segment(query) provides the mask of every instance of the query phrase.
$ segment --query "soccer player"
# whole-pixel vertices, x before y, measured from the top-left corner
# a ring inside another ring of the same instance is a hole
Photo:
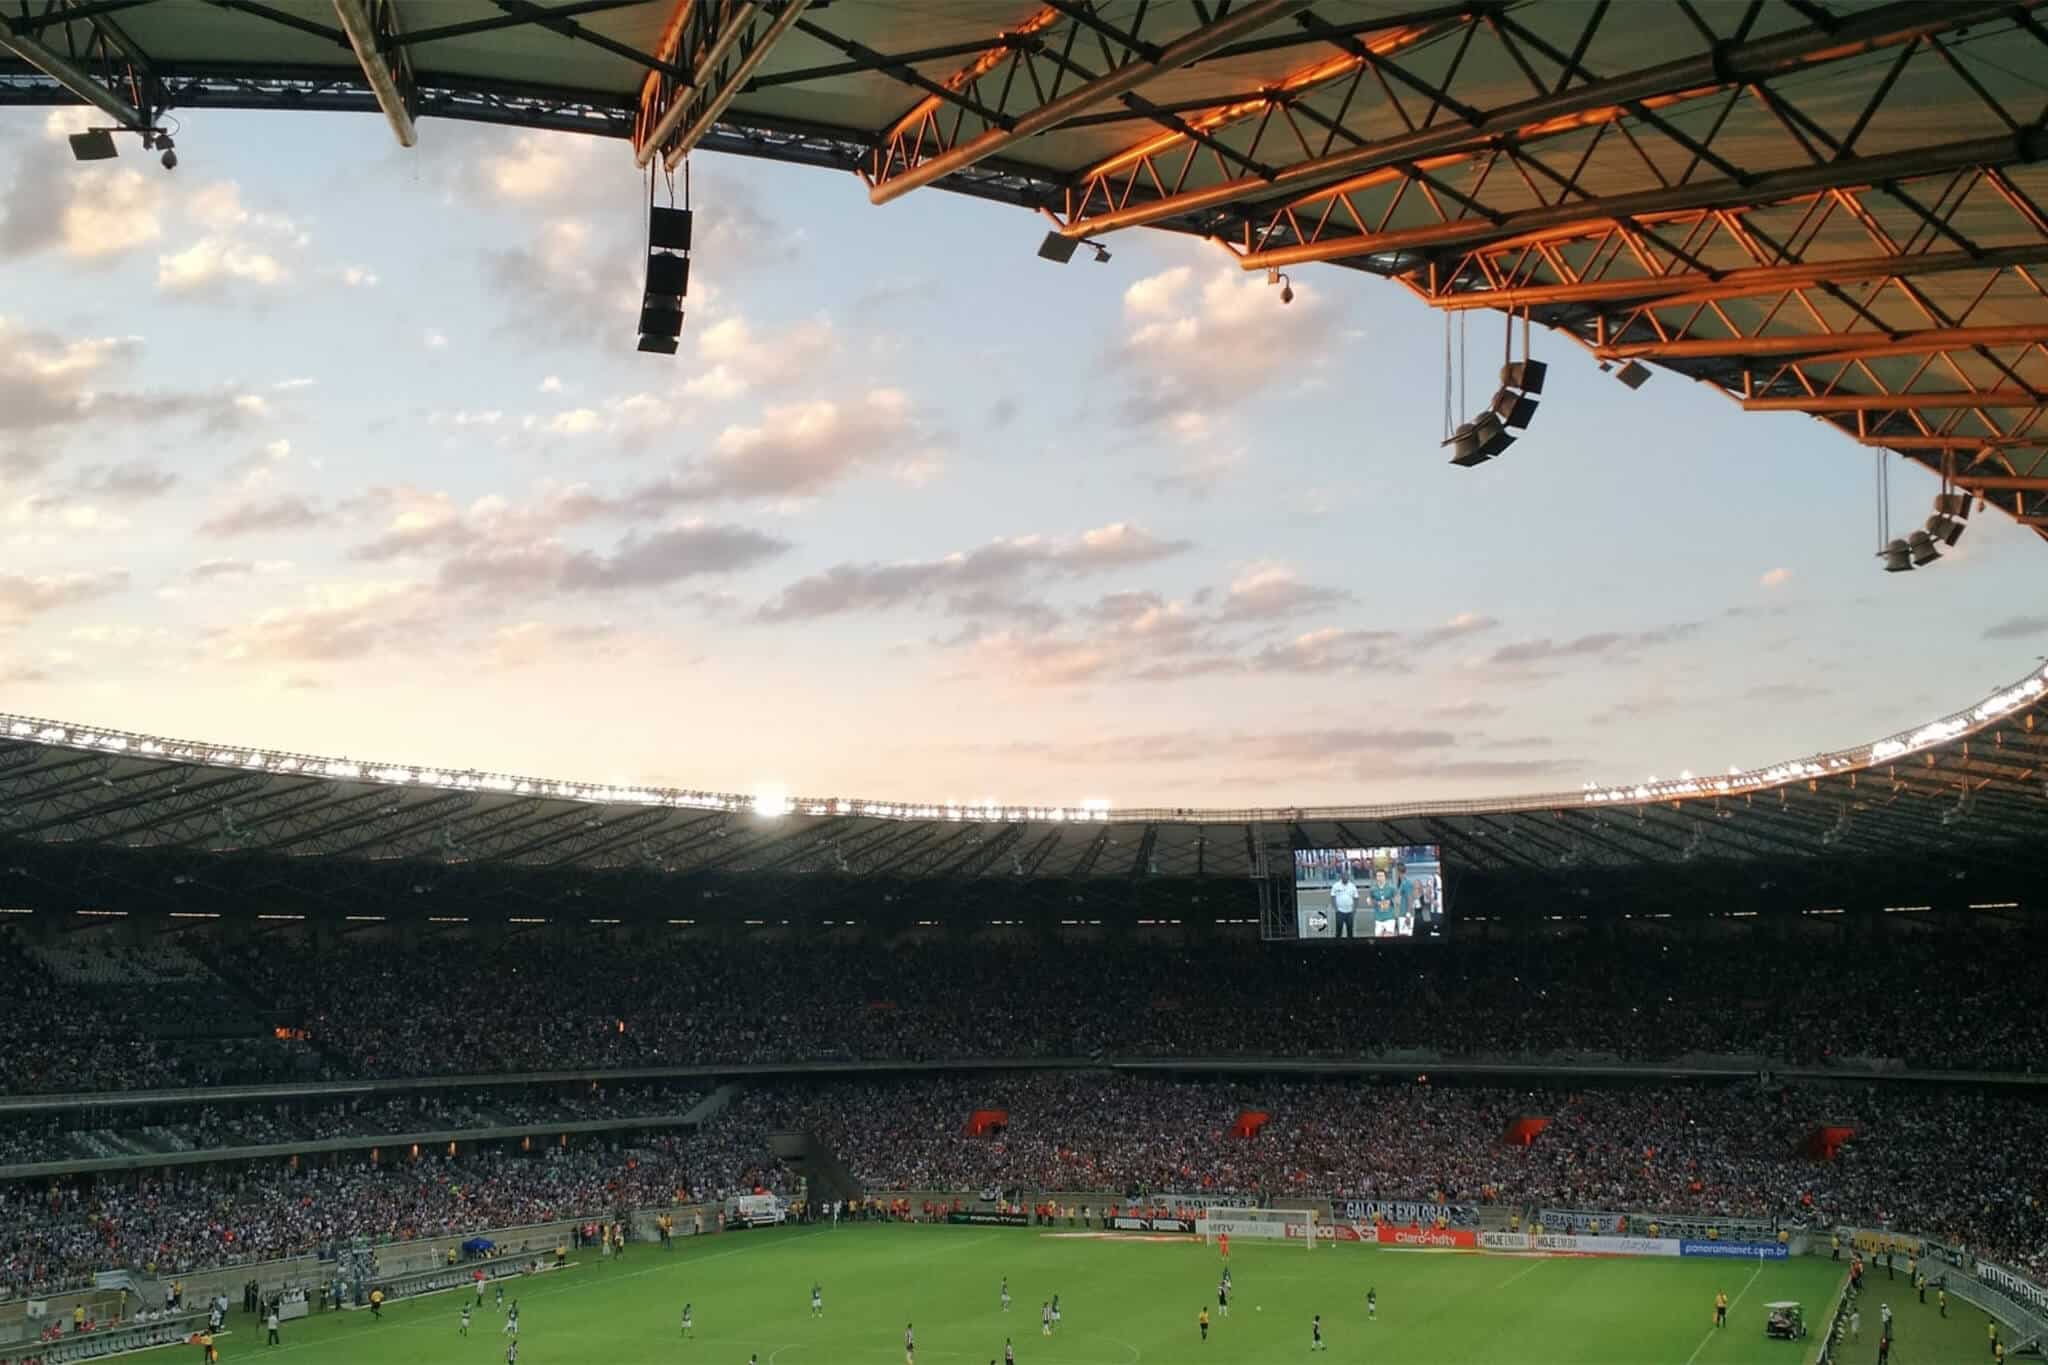
[[[505,1334],[509,1335],[516,1339],[519,1331],[519,1312],[517,1300],[514,1299],[509,1310],[503,1330]]]
[[[1219,1235],[1219,1249],[1222,1257],[1227,1263],[1229,1256],[1229,1236],[1227,1232]]]
[[[1376,1321],[1377,1306],[1376,1301],[1376,1290],[1369,1287],[1366,1302],[1369,1321]]]
[[[1728,1297],[1724,1290],[1717,1293],[1714,1304],[1714,1325],[1718,1328],[1725,1328],[1728,1308]]]
[[[1051,1312],[1051,1323],[1056,1331],[1061,1321],[1061,1313],[1059,1296],[1056,1292],[1052,1297],[1050,1306]]]
[[[516,1339],[508,1345],[506,1355],[506,1365],[517,1365],[519,1349]]]
[[[1348,863],[1338,873],[1338,879],[1331,884],[1329,894],[1336,916],[1336,926],[1335,937],[1340,938],[1355,938],[1355,914],[1359,891],[1354,881]]]
[[[1375,938],[1396,936],[1398,928],[1398,921],[1394,898],[1394,887],[1389,883],[1385,869],[1377,869],[1374,873],[1374,880],[1370,890],[1373,913]]]
[[[1320,1315],[1316,1314],[1312,1320],[1312,1340],[1311,1351],[1318,1351],[1326,1349],[1326,1344],[1323,1339],[1322,1327]]]
[[[1228,1296],[1230,1287],[1227,1278],[1219,1281],[1217,1292],[1217,1300],[1219,1316],[1227,1318],[1229,1314]]]
[[[814,1282],[811,1291],[811,1310],[814,1318],[822,1317],[822,1291],[820,1283]]]
[[[686,1302],[681,1312],[681,1333],[687,1339],[693,1335],[693,1304]]]
[[[1947,1308],[1947,1298],[1945,1287],[1937,1287],[1937,1301],[1939,1316],[1944,1319],[1948,1317]]]
[[[1011,1297],[1007,1284],[1006,1275],[1001,1282],[1000,1288],[1001,1310],[1006,1313],[1010,1310]]]
[[[1893,1313],[1888,1303],[1881,1303],[1880,1308],[1880,1316],[1882,1335],[1890,1337],[1893,1333]]]
[[[465,1304],[461,1311],[459,1330],[459,1335],[467,1338],[471,1321],[471,1306]]]
[[[911,1324],[906,1323],[904,1343],[906,1365],[914,1365],[914,1336]]]
[[[1041,1335],[1049,1337],[1052,1333],[1052,1319],[1050,1302],[1042,1302],[1041,1311]]]
[[[1201,1341],[1206,1342],[1209,1330],[1210,1321],[1207,1307],[1203,1306],[1198,1315],[1198,1324]]]
[[[495,1309],[503,1314],[505,1306],[505,1301],[503,1284],[501,1282],[495,1285]]]

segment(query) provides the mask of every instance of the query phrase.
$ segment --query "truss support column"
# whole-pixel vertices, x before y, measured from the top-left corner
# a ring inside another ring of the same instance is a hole
[[[665,166],[671,171],[703,139],[777,43],[807,8],[811,0],[783,0],[781,10],[738,61],[731,71],[722,73],[717,90],[708,93],[701,108],[681,136],[665,153]],[[695,110],[697,106],[695,99],[680,102]]]
[[[362,70],[368,86],[401,147],[415,147],[417,139],[414,117],[416,88],[406,48],[395,42],[397,27],[395,0],[333,0],[336,15]]]
[[[1050,101],[1016,119],[1008,128],[995,128],[874,184],[870,191],[871,202],[881,205],[996,155],[1008,147],[1050,129],[1103,102],[1133,90],[1157,76],[1191,64],[1253,32],[1308,7],[1309,0],[1254,0],[1244,7],[1169,44],[1152,59],[1134,57],[1123,66]]]
[[[123,99],[64,56],[26,34],[16,32],[4,15],[0,15],[0,47],[41,72],[84,102],[98,108],[115,120],[124,129],[140,131],[151,127],[154,122],[150,114]]]
[[[635,162],[641,169],[649,165],[675,133],[690,110],[696,93],[706,78],[748,28],[758,7],[756,0],[728,0],[721,6],[717,0],[679,0],[677,21],[659,53],[665,61],[678,62],[691,74],[687,82],[671,78],[658,71],[649,74],[642,92],[641,113],[635,133]]]

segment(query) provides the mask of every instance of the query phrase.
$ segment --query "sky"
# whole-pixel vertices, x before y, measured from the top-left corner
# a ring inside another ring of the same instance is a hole
[[[1561,336],[1535,336],[1550,381],[1530,431],[1504,458],[1468,471],[1443,460],[1444,322],[1395,283],[1327,267],[1297,272],[1292,305],[1209,243],[1133,231],[1062,267],[1035,258],[1043,224],[1023,212],[926,189],[878,209],[855,177],[705,154],[692,169],[697,228],[687,326],[674,359],[634,350],[646,189],[623,144],[429,121],[409,152],[372,116],[183,114],[174,173],[126,139],[119,161],[74,164],[61,136],[85,123],[76,112],[0,111],[0,711],[186,738],[560,778],[819,797],[1232,808],[1464,799],[1749,767],[1875,739],[1970,703],[2028,670],[2046,634],[2035,536],[1987,512],[1940,564],[1906,576],[1879,572],[1872,456],[1804,416],[1754,413],[1668,372],[1632,393]],[[1499,319],[1471,316],[1467,407],[1491,394]],[[1902,466],[1891,482],[1895,522],[1924,518],[1934,481]]]

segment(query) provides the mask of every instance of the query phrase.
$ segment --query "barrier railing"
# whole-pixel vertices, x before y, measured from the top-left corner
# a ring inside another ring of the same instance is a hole
[[[45,1365],[70,1365],[139,1350],[183,1342],[193,1333],[206,1327],[206,1316],[202,1313],[192,1313],[124,1326],[97,1329],[85,1333],[69,1334],[47,1344],[37,1343],[20,1347]]]

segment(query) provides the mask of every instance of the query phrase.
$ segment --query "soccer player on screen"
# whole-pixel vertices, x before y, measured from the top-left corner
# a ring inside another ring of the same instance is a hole
[[[1397,935],[1406,937],[1413,935],[1416,915],[1416,884],[1408,878],[1404,864],[1396,861],[1392,889],[1396,917]]]
[[[1370,893],[1372,903],[1375,938],[1395,936],[1398,928],[1398,919],[1393,886],[1389,883],[1387,873],[1383,868],[1375,871]]]

